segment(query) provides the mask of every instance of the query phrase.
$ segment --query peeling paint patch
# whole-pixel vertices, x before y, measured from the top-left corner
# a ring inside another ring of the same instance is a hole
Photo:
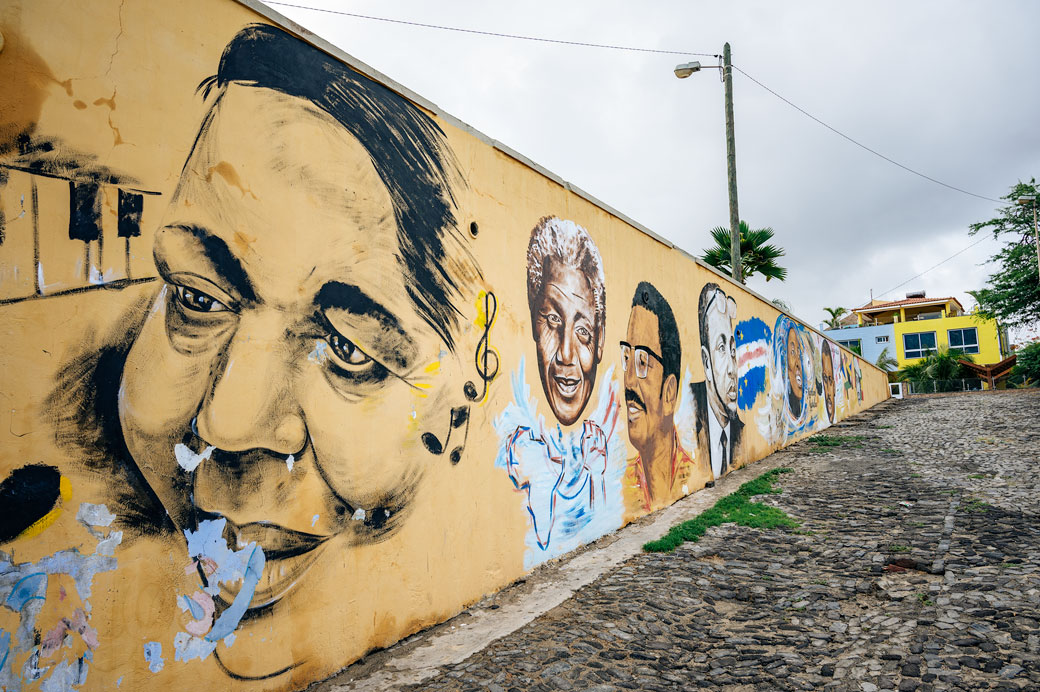
[[[200,465],[202,461],[209,459],[215,447],[209,446],[202,452],[198,454],[194,453],[191,449],[182,443],[177,443],[174,449],[176,459],[178,463],[186,472],[191,473]]]
[[[262,548],[253,541],[238,550],[232,550],[224,537],[227,519],[203,520],[196,531],[184,530],[189,556],[194,559],[185,571],[190,573],[195,565],[202,565],[207,584],[190,596],[182,595],[177,600],[182,611],[190,613],[193,620],[185,626],[185,630],[174,637],[175,661],[186,661],[206,658],[215,650],[217,643],[223,641],[225,646],[231,646],[235,639],[234,632],[249,606],[260,580],[266,561]],[[234,601],[214,621],[215,607],[212,597],[220,592],[220,584],[240,581],[242,582]]]
[[[154,641],[144,643],[144,657],[149,666],[149,670],[153,673],[159,672],[163,669],[165,662],[162,656],[162,646],[160,642]]]
[[[294,455],[290,454],[286,459],[287,468],[291,473],[295,460]]]

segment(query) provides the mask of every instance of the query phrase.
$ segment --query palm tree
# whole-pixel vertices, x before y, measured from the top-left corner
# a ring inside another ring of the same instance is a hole
[[[772,228],[750,229],[745,221],[740,221],[739,227],[742,274],[742,283],[746,283],[747,278],[756,274],[763,274],[767,281],[775,278],[781,281],[786,279],[787,269],[775,264],[778,258],[785,255],[785,251],[780,247],[766,243],[775,235]],[[702,257],[704,262],[720,270],[732,275],[731,261],[731,237],[730,228],[716,227],[710,231],[715,245],[705,251]]]
[[[897,373],[896,377],[901,381],[914,383],[917,388],[925,387],[935,391],[952,391],[955,387],[953,380],[964,379],[972,374],[961,363],[961,361],[975,362],[969,354],[964,354],[958,349],[943,348],[937,351],[930,353],[922,360],[916,363],[906,366]]]
[[[843,307],[837,307],[833,308],[827,307],[822,308],[831,315],[830,319],[826,320],[826,323],[830,329],[838,329],[840,326],[840,318],[849,312]]]
[[[889,354],[888,347],[884,347],[880,353],[875,363],[877,367],[887,372],[895,370],[898,365],[898,360],[894,358]]]

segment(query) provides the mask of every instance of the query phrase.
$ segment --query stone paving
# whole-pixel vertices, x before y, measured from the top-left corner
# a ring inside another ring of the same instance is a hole
[[[645,554],[632,558],[536,620],[408,690],[681,690],[693,688],[732,690],[1040,690],[1040,391],[893,400],[824,431],[833,446],[824,447],[811,438],[778,453],[793,471],[779,477],[783,493],[762,498],[802,522],[800,529],[767,531],[726,525],[711,529],[698,544],[686,543],[672,554]]]

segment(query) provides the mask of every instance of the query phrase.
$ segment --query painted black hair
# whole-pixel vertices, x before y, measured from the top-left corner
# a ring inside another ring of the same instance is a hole
[[[703,286],[699,296],[698,307],[699,337],[700,336],[701,347],[711,348],[708,343],[710,337],[708,332],[707,315],[707,311],[710,303],[715,292],[722,292],[718,284],[710,282]]]
[[[277,27],[257,24],[242,29],[224,49],[217,74],[203,81],[199,88],[204,97],[233,83],[267,89],[308,100],[336,120],[363,146],[391,197],[398,229],[399,260],[405,273],[415,280],[404,287],[417,312],[438,334],[449,348],[454,349],[454,334],[460,312],[454,303],[461,291],[450,271],[458,265],[446,257],[446,245],[462,246],[455,213],[456,203],[452,190],[453,183],[462,179],[441,127],[412,103],[324,52]],[[212,108],[199,133],[200,138],[211,120]]]
[[[680,379],[681,351],[681,342],[676,320],[670,305],[660,292],[649,282],[644,281],[639,283],[633,296],[632,307],[643,307],[656,316],[658,320],[658,333],[660,342],[662,363],[664,376],[662,382],[670,375],[675,375],[678,383]]]

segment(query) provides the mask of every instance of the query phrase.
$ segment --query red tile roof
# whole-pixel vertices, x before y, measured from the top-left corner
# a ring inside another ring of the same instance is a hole
[[[919,304],[944,303],[950,301],[955,302],[963,312],[963,307],[955,297],[944,297],[942,298],[910,298],[902,300],[882,302],[878,301],[855,309],[851,312],[871,312],[885,310]]]

